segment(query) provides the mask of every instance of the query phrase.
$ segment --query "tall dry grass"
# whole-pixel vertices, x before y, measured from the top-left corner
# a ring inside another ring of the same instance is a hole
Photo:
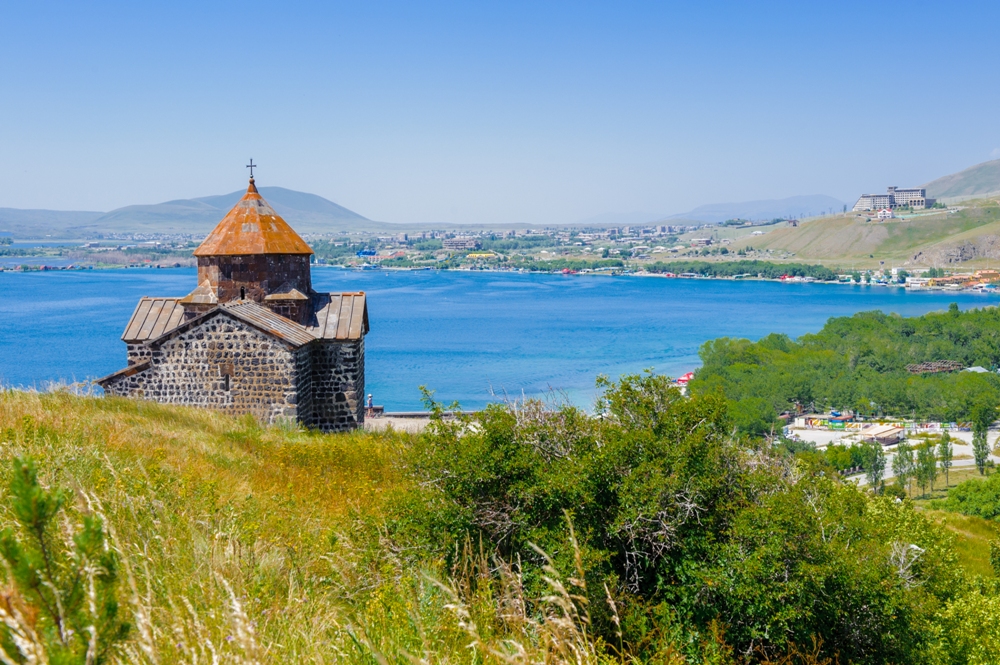
[[[0,391],[0,473],[5,483],[12,458],[27,454],[36,460],[43,483],[74,491],[73,514],[100,513],[122,562],[122,601],[134,623],[133,635],[116,656],[121,663],[584,663],[621,662],[603,654],[616,652],[596,642],[591,633],[582,568],[565,578],[549,563],[544,573],[551,592],[541,599],[526,599],[519,568],[469,548],[450,571],[434,560],[419,570],[373,533],[388,495],[406,489],[408,481],[397,464],[410,442],[409,435],[390,432],[329,435],[261,426],[251,419],[235,419],[209,412],[125,400],[82,397],[67,391],[44,393]],[[29,631],[28,611],[10,588],[0,596],[1,619],[24,634],[22,655],[39,648]],[[0,499],[0,528],[14,522],[8,506]],[[48,662],[37,653],[31,662]]]

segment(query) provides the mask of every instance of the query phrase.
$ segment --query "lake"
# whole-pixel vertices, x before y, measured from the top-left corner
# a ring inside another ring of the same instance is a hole
[[[314,287],[320,291],[367,291],[371,328],[366,340],[366,388],[390,411],[420,409],[419,385],[428,386],[441,401],[458,400],[465,408],[477,408],[492,400],[491,394],[516,396],[552,393],[585,407],[593,405],[596,375],[616,376],[649,368],[674,376],[698,367],[698,347],[707,340],[721,336],[758,338],[775,331],[795,336],[820,329],[828,318],[876,309],[911,316],[944,309],[953,301],[963,309],[996,304],[998,296],[937,291],[909,292],[897,288],[772,282],[439,271],[350,271],[314,267]],[[125,366],[125,347],[119,338],[140,296],[183,296],[195,287],[194,268],[66,271],[24,273],[0,272],[0,381],[13,386],[42,387],[49,381],[72,381],[100,377]]]

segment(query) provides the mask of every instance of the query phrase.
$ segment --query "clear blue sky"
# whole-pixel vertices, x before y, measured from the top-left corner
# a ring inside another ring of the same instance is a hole
[[[260,162],[258,182],[320,194],[373,219],[401,222],[571,222],[603,213],[675,214],[700,204],[823,193],[845,200],[889,185],[912,186],[1000,155],[1000,2],[700,3],[563,2],[137,3],[14,2],[0,1],[0,207],[98,210],[229,192],[244,187],[247,158]]]

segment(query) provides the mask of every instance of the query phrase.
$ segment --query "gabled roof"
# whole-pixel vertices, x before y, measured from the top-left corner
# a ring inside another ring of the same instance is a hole
[[[142,297],[139,302],[122,335],[121,339],[127,343],[138,343],[153,339],[177,327],[183,320],[184,310],[179,302],[180,298],[160,298]]]
[[[369,332],[369,324],[365,292],[347,293],[317,293],[313,295],[313,310],[316,318],[307,329],[319,339],[340,340],[350,340],[359,339]]]
[[[365,293],[313,293],[312,298],[315,317],[309,326],[302,326],[252,301],[235,301],[223,304],[189,321],[184,321],[184,309],[179,298],[141,298],[121,337],[127,343],[156,343],[172,334],[196,325],[220,309],[267,333],[271,334],[294,346],[300,346],[317,339],[345,341],[359,339],[369,331],[369,325]]]
[[[265,332],[277,337],[295,346],[302,346],[317,339],[305,327],[299,324],[273,312],[269,309],[254,302],[245,300],[225,303],[220,306],[222,310]]]
[[[195,256],[286,254],[310,255],[314,253],[306,242],[289,226],[261,196],[251,177],[246,194],[229,212],[194,252]]]

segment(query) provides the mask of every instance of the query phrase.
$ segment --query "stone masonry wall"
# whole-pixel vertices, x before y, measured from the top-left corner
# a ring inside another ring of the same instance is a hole
[[[219,303],[246,298],[263,304],[265,297],[285,288],[296,289],[308,296],[312,291],[309,255],[262,254],[260,255],[212,256],[198,257],[198,284],[208,281],[215,288]]]
[[[127,343],[127,354],[128,366],[131,366],[140,362],[150,359],[151,355],[149,347],[144,344]]]
[[[284,344],[248,325],[221,312],[217,315],[151,348],[149,352],[150,368],[130,376],[122,376],[104,389],[114,395],[144,398],[163,403],[205,407],[233,414],[251,414],[266,422],[274,422],[280,418],[297,418],[301,412],[307,419],[313,410],[310,385],[313,381],[309,345],[295,350],[288,349]]]
[[[339,342],[320,340],[309,345],[312,350],[312,415],[307,424],[324,431],[331,431],[351,429],[361,426],[364,420],[364,338],[355,341]]]

